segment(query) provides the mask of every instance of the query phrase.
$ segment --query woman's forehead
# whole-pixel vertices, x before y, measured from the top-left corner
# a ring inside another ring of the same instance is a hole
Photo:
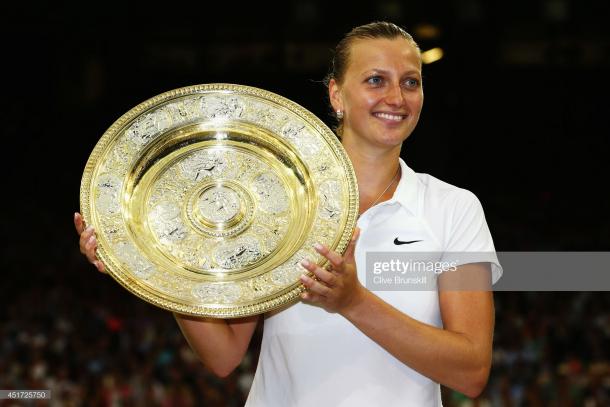
[[[421,65],[421,59],[418,50],[413,43],[402,37],[397,37],[392,39],[383,38],[367,39],[357,39],[351,44],[350,49],[348,66],[360,69],[367,67],[375,67],[376,65],[409,66],[413,68],[420,69]]]

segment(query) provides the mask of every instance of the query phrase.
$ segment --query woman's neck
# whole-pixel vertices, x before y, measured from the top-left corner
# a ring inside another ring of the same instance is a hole
[[[342,143],[350,158],[356,174],[359,189],[360,205],[360,214],[373,205],[374,201],[378,198],[378,202],[382,202],[392,197],[400,178],[397,174],[399,169],[400,145],[393,148],[373,148],[357,142],[352,142],[352,138],[342,140]],[[380,195],[385,190],[381,197]]]

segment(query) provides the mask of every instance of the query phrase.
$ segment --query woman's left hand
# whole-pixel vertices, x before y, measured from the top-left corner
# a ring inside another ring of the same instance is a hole
[[[300,296],[303,300],[322,307],[328,312],[337,313],[343,313],[359,300],[366,290],[358,280],[354,254],[355,245],[359,235],[359,229],[357,227],[343,256],[322,245],[314,245],[315,250],[329,260],[329,270],[320,267],[316,264],[306,260],[301,263],[305,269],[313,273],[315,279],[304,274],[299,278],[307,290]]]

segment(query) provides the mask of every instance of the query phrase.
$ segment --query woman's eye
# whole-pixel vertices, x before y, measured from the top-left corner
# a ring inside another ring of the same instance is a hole
[[[412,79],[408,79],[405,81],[405,85],[409,88],[414,88],[418,86],[419,85],[419,81],[416,79],[414,79],[410,78]]]
[[[378,85],[382,83],[382,78],[378,76],[375,76],[368,78],[367,82],[372,85]]]

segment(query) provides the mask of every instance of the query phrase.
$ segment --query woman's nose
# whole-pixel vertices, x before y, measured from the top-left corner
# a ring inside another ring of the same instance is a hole
[[[389,87],[385,98],[386,102],[390,105],[399,106],[403,104],[405,99],[404,98],[403,91],[400,85],[396,84],[398,85],[393,85]]]

